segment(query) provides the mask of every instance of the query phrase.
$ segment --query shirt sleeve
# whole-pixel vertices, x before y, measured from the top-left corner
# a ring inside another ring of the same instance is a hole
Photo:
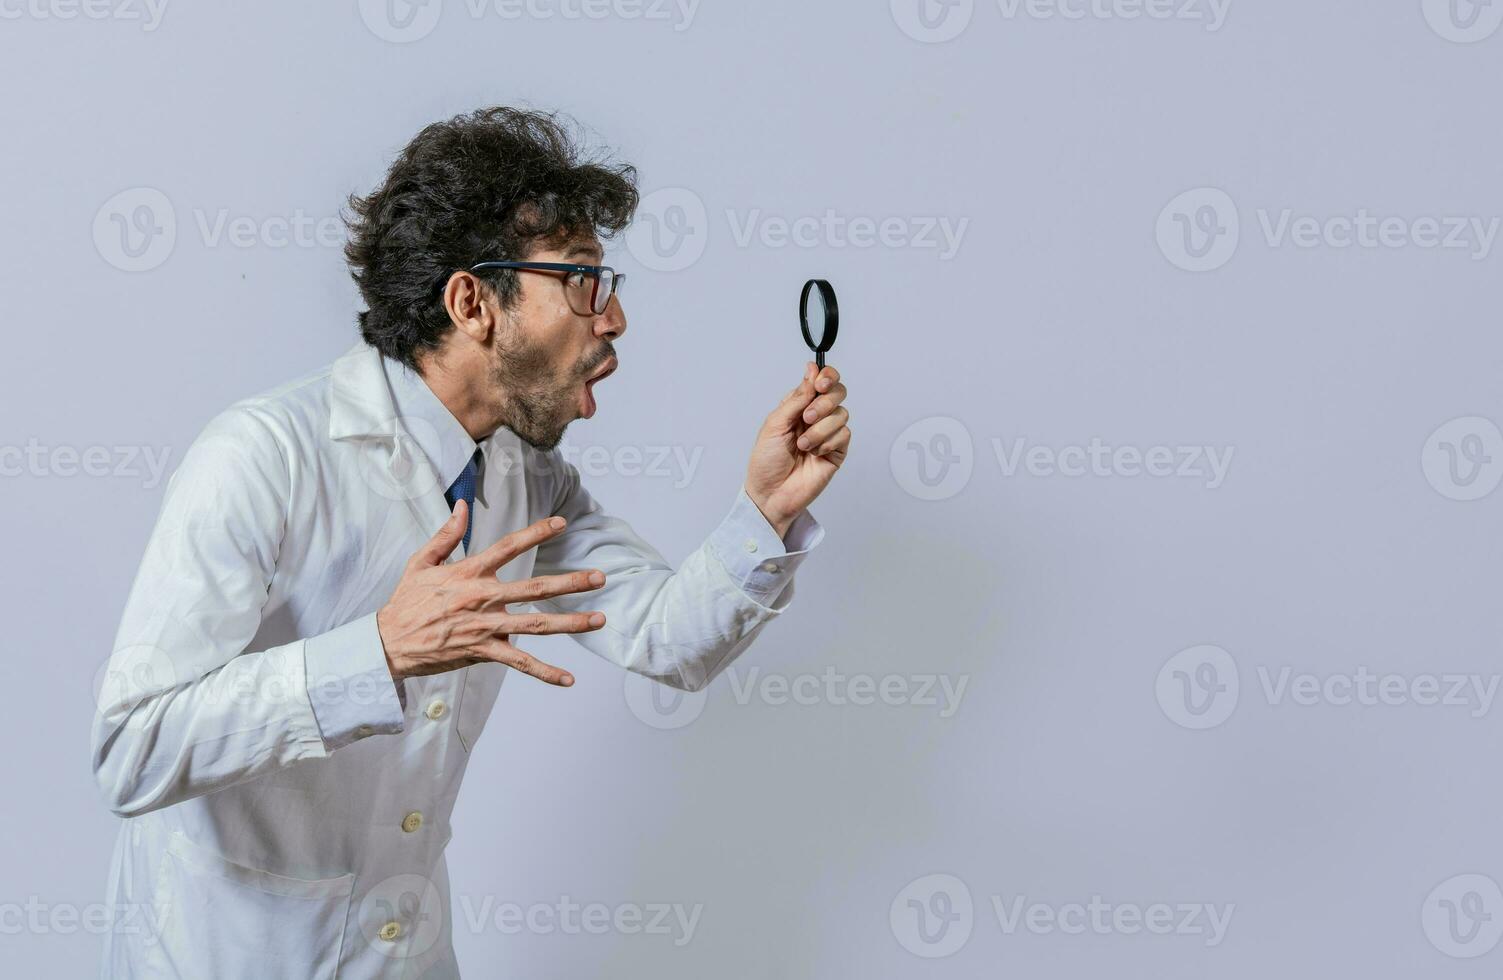
[[[793,574],[807,555],[823,538],[824,530],[807,509],[794,520],[784,538],[780,537],[742,487],[731,510],[710,538],[710,544],[734,581],[751,597],[764,605],[769,605],[792,579]]]
[[[284,455],[269,425],[249,408],[238,406],[215,418],[193,444],[170,481],[122,616],[113,651],[100,677],[92,738],[94,774],[109,805],[118,815],[133,816],[216,791],[306,759],[323,757],[357,737],[403,730],[402,710],[371,615],[313,638],[264,649],[250,649],[260,626],[285,529],[290,478]]]
[[[823,528],[807,510],[800,514],[782,541],[743,490],[719,526],[676,570],[623,520],[607,513],[580,483],[578,471],[555,450],[548,461],[558,479],[551,512],[567,518],[567,529],[538,547],[532,575],[540,576],[598,567],[607,575],[603,588],[535,601],[532,605],[543,612],[603,611],[607,621],[600,630],[570,635],[587,649],[627,669],[684,690],[699,691],[744,652],[766,624],[786,611],[794,597],[793,574],[806,555],[823,540]]]

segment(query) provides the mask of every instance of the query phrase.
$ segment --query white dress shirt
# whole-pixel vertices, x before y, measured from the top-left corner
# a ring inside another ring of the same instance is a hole
[[[172,477],[126,607],[101,692],[93,736],[93,765],[104,796],[122,821],[109,878],[110,903],[136,926],[121,922],[107,935],[104,978],[456,978],[444,852],[460,780],[508,669],[490,663],[393,684],[375,621],[410,557],[449,517],[444,495],[478,446],[417,374],[361,345],[313,375],[235,405],[209,422]],[[559,450],[541,454],[504,428],[478,444],[484,456],[473,513],[471,551],[552,514],[567,517],[567,530],[500,569],[502,581],[597,567],[608,576],[604,588],[533,603],[540,612],[602,610],[606,626],[573,637],[591,651],[629,670],[686,690],[699,690],[725,669],[792,600],[794,571],[825,532],[806,510],[781,540],[743,490],[711,536],[675,570],[624,521],[604,513]]]

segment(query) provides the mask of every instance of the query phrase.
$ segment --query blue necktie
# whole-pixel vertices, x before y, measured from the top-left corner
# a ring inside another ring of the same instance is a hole
[[[445,496],[451,511],[458,499],[464,499],[467,504],[468,518],[463,543],[468,555],[474,520],[473,510],[479,465],[482,459],[482,451],[478,448],[461,473],[446,492]]]

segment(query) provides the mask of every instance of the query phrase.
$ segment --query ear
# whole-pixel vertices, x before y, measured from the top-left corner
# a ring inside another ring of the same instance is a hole
[[[448,280],[443,291],[443,303],[451,321],[457,329],[476,342],[483,345],[489,342],[492,332],[498,328],[497,318],[500,312],[499,299],[492,287],[470,272],[462,270],[453,273]]]

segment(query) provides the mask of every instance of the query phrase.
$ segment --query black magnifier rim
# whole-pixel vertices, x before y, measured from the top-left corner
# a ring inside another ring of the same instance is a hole
[[[801,292],[799,312],[803,337],[808,347],[817,353],[829,352],[837,337],[839,316],[835,292],[829,281],[822,279],[810,279],[805,284]],[[818,288],[824,307],[824,329],[820,341],[817,345],[811,336],[808,320],[807,305],[811,290]]]

